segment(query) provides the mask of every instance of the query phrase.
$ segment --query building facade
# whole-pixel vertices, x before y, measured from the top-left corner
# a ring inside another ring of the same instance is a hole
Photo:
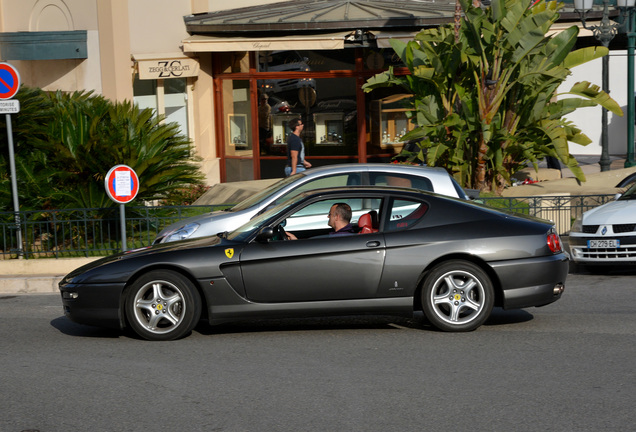
[[[0,0],[0,60],[10,62],[19,70],[24,84],[49,90],[91,90],[113,100],[132,100],[140,106],[152,108],[171,122],[176,122],[193,142],[208,183],[282,177],[286,158],[287,121],[298,116],[306,126],[303,137],[309,159],[315,166],[347,162],[387,161],[402,149],[400,137],[412,128],[405,114],[404,103],[408,96],[393,88],[364,94],[361,87],[368,78],[390,66],[400,71],[400,65],[388,43],[391,38],[409,39],[422,28],[452,22],[456,3],[448,0],[426,2],[398,0],[373,1],[305,0],[290,1],[234,0],[229,11],[226,4],[213,0]],[[572,154],[600,153],[597,136],[586,129],[588,124],[600,123],[600,111],[593,122],[572,118],[596,143],[585,148],[571,150]],[[600,82],[600,63],[581,71],[589,81]],[[616,86],[624,80],[624,69],[616,68]],[[609,133],[625,134],[618,126]],[[623,105],[618,92],[612,96]],[[610,148],[611,153],[623,150]]]

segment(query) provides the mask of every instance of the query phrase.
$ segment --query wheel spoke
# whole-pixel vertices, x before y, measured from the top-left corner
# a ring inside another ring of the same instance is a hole
[[[158,282],[152,284],[153,296],[154,300],[157,300],[162,298],[163,297],[163,293],[162,284]]]
[[[138,299],[136,303],[136,308],[148,312],[146,313],[151,313],[154,311],[154,307],[152,306],[155,300],[155,299],[148,300]]]
[[[159,323],[163,318],[164,317],[160,315],[162,314],[158,314],[152,313],[149,318],[149,320],[147,326],[150,329],[155,329],[157,328]]]
[[[464,307],[472,309],[475,311],[479,311],[482,305],[467,297],[466,296],[466,300],[464,304]]]

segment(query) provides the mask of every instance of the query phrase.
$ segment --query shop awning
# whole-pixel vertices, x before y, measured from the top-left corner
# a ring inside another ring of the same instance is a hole
[[[415,31],[379,31],[371,30],[371,32],[375,37],[376,43],[378,48],[391,48],[389,40],[392,39],[396,39],[400,40],[404,42],[408,42],[414,40],[414,36],[419,32]]]
[[[353,33],[350,31],[336,33],[305,35],[271,36],[253,37],[232,37],[201,35],[193,35],[182,41],[183,45],[183,51],[186,53],[205,52],[259,51],[296,50],[327,50],[344,49],[345,40]]]

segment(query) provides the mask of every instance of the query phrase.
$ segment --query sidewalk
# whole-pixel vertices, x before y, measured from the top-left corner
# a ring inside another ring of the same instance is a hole
[[[636,172],[636,167],[624,169],[624,159],[617,157],[611,157],[611,171],[601,172],[598,162],[599,156],[575,156],[587,178],[585,183],[579,184],[569,169],[562,167],[561,174],[562,178],[508,188],[503,192],[505,196],[570,195],[582,195],[613,194],[620,191],[614,187],[617,183],[629,174]],[[0,294],[58,293],[57,285],[62,278],[72,270],[98,258],[56,259],[0,260]],[[277,180],[260,180],[262,181],[228,183],[215,186],[216,193],[223,193],[224,197],[231,196],[235,198],[252,194]],[[541,163],[539,177],[547,170],[545,163]],[[527,172],[530,177],[538,175],[533,169]],[[558,172],[548,174],[557,177]]]
[[[57,286],[64,276],[73,270],[99,258],[72,258],[50,259],[26,259],[0,260],[0,290],[0,294],[51,293],[59,292]]]
[[[579,184],[572,172],[567,168],[561,168],[563,178],[507,188],[502,195],[508,197],[546,195],[589,195],[612,194],[622,191],[615,187],[617,183],[628,175],[636,172],[636,167],[624,168],[624,158],[614,156],[610,157],[610,171],[600,172],[599,156],[585,156],[575,156],[586,177],[586,182]],[[544,163],[539,165],[540,170],[538,174],[531,168],[527,174],[534,179],[537,175],[541,180],[541,174],[547,170]]]

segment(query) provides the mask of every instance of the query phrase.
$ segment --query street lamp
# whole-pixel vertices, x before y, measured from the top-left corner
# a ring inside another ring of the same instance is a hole
[[[617,0],[617,5],[624,23],[614,23],[609,20],[609,0],[603,0],[603,13],[600,25],[586,26],[586,13],[592,9],[594,0],[574,0],[574,8],[578,12],[584,28],[591,30],[594,36],[603,46],[608,47],[611,41],[622,27],[626,25],[626,30],[628,37],[628,107],[627,130],[627,156],[624,167],[630,167],[636,165],[634,161],[634,123],[635,119],[634,108],[634,45],[635,40],[634,17],[634,8],[636,0]],[[602,152],[600,161],[601,171],[609,171],[610,163],[608,147],[608,127],[607,110],[602,107],[602,123],[601,142]],[[609,94],[609,56],[604,56],[602,60],[602,90]]]

